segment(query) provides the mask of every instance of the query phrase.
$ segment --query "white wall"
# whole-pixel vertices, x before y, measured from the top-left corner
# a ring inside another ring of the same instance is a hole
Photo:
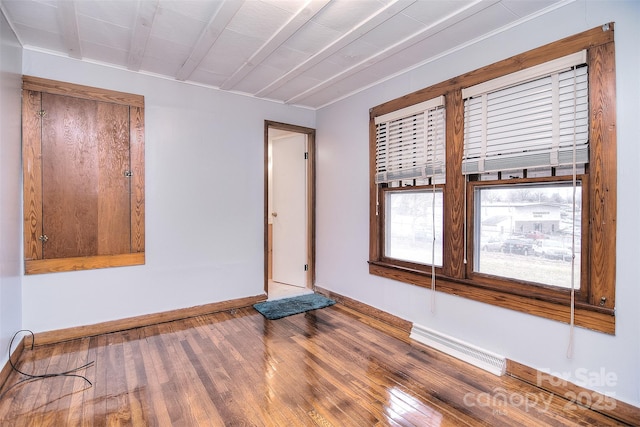
[[[35,332],[52,330],[263,294],[263,235],[264,119],[311,127],[315,126],[313,111],[274,103],[66,58],[25,50],[23,54],[23,74],[144,95],[146,105],[146,265],[85,271],[23,276],[23,324]]]
[[[640,3],[633,1],[589,1],[572,2],[554,11],[467,47],[318,111],[317,120],[318,139],[317,190],[317,285],[366,303],[401,317],[487,349],[542,371],[551,371],[567,379],[640,407],[640,291],[637,268],[637,247],[640,240],[640,226],[637,214],[640,210],[640,193],[637,186],[637,165],[640,161],[638,138],[640,134],[640,81],[639,77]],[[616,336],[576,328],[574,357],[570,359],[566,356],[569,339],[569,325],[437,292],[435,315],[430,312],[430,290],[368,274],[368,112],[371,107],[461,74],[556,40],[599,26],[615,20],[618,133],[618,209],[616,307]],[[587,384],[575,378],[586,373],[599,373],[603,370],[617,376],[614,384]]]
[[[21,262],[22,256],[21,211],[21,70],[22,50],[13,32],[10,28],[2,12],[0,12],[0,28],[1,34],[0,59],[0,366],[4,366],[8,356],[7,349],[11,336],[22,327],[21,310]]]

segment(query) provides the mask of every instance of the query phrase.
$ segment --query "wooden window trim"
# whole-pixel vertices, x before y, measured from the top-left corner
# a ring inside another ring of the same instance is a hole
[[[144,134],[144,96],[102,89],[23,75],[23,104],[22,109],[23,131],[23,184],[24,246],[25,274],[35,274],[134,265],[141,265],[145,263],[145,203]],[[130,130],[130,159],[133,176],[132,176],[130,201],[131,211],[131,252],[123,254],[51,259],[42,259],[42,246],[38,239],[42,229],[41,136],[39,132],[32,132],[28,130],[40,127],[36,112],[40,106],[35,104],[35,94],[48,93],[130,106],[129,126]]]
[[[575,325],[611,334],[615,333],[616,201],[616,112],[614,24],[609,23],[492,64],[377,106],[370,110],[370,222],[369,273],[423,287],[431,288],[431,276],[423,271],[393,262],[382,257],[382,216],[376,216],[376,202],[378,186],[374,184],[375,158],[375,117],[441,95],[445,95],[447,144],[444,232],[444,263],[436,278],[436,290],[538,316],[568,323],[570,319],[569,295],[563,290],[550,290],[543,286],[529,286],[526,293],[516,281],[488,280],[481,275],[470,273],[465,260],[465,215],[470,215],[469,209],[465,210],[465,188],[468,193],[474,184],[467,184],[461,170],[464,130],[463,103],[461,89],[585,49],[588,50],[590,112],[590,155],[587,176],[583,177],[583,198],[587,198],[588,207],[583,214],[584,235],[583,240],[583,279],[576,299]],[[515,284],[504,287],[505,282]],[[468,250],[473,242],[469,239]]]

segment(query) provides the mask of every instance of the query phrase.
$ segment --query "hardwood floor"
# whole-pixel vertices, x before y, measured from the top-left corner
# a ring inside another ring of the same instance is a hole
[[[508,376],[497,377],[409,340],[404,333],[337,304],[331,307],[272,321],[267,320],[250,307],[104,335],[24,350],[18,366],[25,372],[50,373],[64,371],[95,360],[94,365],[79,373],[87,376],[93,387],[80,378],[55,377],[23,384],[8,391],[0,401],[0,425],[23,426],[363,426],[474,426],[619,425],[615,421]],[[2,391],[21,378],[17,373],[12,373]]]

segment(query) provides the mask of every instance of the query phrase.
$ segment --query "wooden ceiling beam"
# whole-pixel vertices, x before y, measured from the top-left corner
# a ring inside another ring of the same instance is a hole
[[[149,0],[140,2],[137,13],[132,34],[131,42],[127,64],[127,69],[134,71],[139,71],[144,57],[148,40],[150,36],[154,19],[159,7],[158,0]]]
[[[365,34],[372,30],[402,11],[415,2],[417,0],[396,0],[377,10],[371,15],[343,35],[326,46],[315,54],[256,93],[256,97],[263,97],[273,92],[285,84],[292,79],[300,75],[322,61],[360,38]]]
[[[82,59],[82,53],[75,5],[75,1],[61,1],[56,4],[57,8],[57,19],[66,50],[69,56],[76,59]]]
[[[221,85],[221,89],[226,90],[230,90],[269,56],[317,14],[323,8],[328,4],[330,0],[307,0],[297,12],[280,28],[245,62]]]
[[[192,49],[189,56],[176,75],[176,79],[182,81],[187,80],[204,59],[218,38],[231,20],[242,6],[245,0],[231,0],[223,2],[220,7],[214,14]]]
[[[324,90],[338,82],[396,54],[405,49],[487,8],[499,2],[499,0],[476,0],[472,3],[468,4],[415,33],[385,48],[354,65],[341,71],[333,76],[285,101],[288,104],[294,104],[314,94]],[[447,51],[437,56],[439,57],[451,53],[451,51]],[[426,60],[415,65],[414,67],[424,64]],[[477,40],[472,40],[468,44],[477,43]],[[459,49],[467,45],[466,44],[455,47]]]

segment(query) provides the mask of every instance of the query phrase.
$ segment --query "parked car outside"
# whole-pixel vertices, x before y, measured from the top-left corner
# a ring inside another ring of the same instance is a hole
[[[529,239],[518,237],[511,237],[506,239],[503,243],[501,248],[503,253],[511,253],[515,254],[528,255],[533,253],[533,241]]]
[[[542,233],[539,231],[532,231],[526,234],[526,236],[527,238],[536,240],[539,239],[543,239],[547,237]]]
[[[482,240],[481,250],[486,251],[494,252],[499,251],[501,251],[503,243],[504,242],[500,239],[495,237],[490,237],[492,238],[487,238],[486,240]]]
[[[572,260],[572,253],[570,249],[563,246],[560,242],[553,240],[538,240],[533,247],[534,255],[543,257],[551,259],[560,259],[568,261]]]

